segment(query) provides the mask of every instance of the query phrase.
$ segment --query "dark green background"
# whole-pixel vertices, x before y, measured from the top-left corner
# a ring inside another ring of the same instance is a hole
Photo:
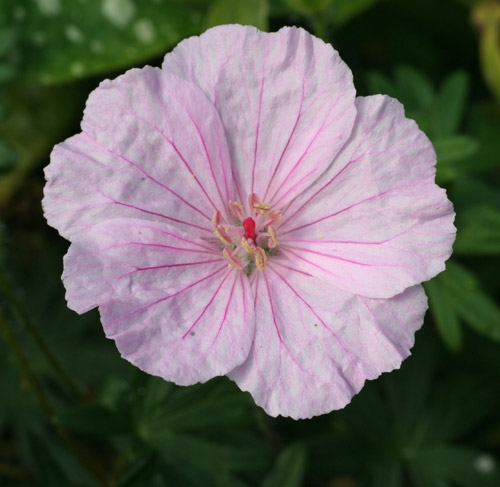
[[[500,3],[494,0],[60,0],[3,0],[0,6],[0,320],[0,486],[81,487],[261,486],[271,487],[500,487],[500,258]],[[209,26],[235,22],[276,30],[285,25],[299,25],[332,43],[353,71],[358,94],[386,93],[398,98],[432,140],[438,155],[438,183],[446,188],[456,208],[458,233],[454,255],[444,273],[425,285],[431,306],[411,357],[396,371],[368,384],[346,409],[310,420],[271,419],[228,379],[219,377],[206,384],[181,388],[144,374],[120,358],[112,342],[105,339],[96,311],[79,316],[66,308],[61,280],[62,259],[68,244],[44,223],[40,203],[44,181],[42,173],[53,145],[78,131],[85,99],[102,79],[116,76],[131,66],[158,65],[164,54],[185,37],[201,33]]]

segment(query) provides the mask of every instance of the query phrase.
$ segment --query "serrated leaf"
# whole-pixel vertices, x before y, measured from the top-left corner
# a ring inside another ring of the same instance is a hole
[[[246,0],[242,2],[236,2],[233,0],[216,0],[211,6],[208,12],[205,28],[223,24],[230,24],[235,23],[245,25],[252,25],[262,30],[267,30],[268,26],[268,17],[269,9],[268,0]]]
[[[462,343],[462,333],[459,318],[456,311],[453,306],[453,298],[449,293],[447,288],[443,286],[441,280],[434,279],[425,283],[424,286],[429,299],[430,310],[435,321],[441,337],[446,346],[452,351],[457,352],[461,349]]]
[[[496,255],[500,254],[500,210],[490,206],[484,205],[474,205],[458,214],[456,223],[458,230],[457,235],[457,239],[454,246],[454,252],[458,254],[473,255]]]
[[[361,14],[367,10],[375,4],[379,0],[334,0],[333,5],[333,13],[332,20],[334,24],[338,26],[345,24],[350,20],[356,16]]]
[[[24,78],[47,84],[60,83],[141,63],[152,57],[162,55],[182,39],[201,31],[204,10],[195,3],[178,0],[165,0],[160,2],[153,0],[103,0],[97,3],[76,1],[31,2],[27,4],[25,18],[20,20],[14,15],[16,8],[13,1],[9,23],[21,28],[21,45],[24,55]]]
[[[385,94],[391,96],[396,96],[395,91],[396,91],[392,83],[387,76],[377,71],[372,71],[367,74],[366,80],[370,94]]]
[[[478,144],[476,140],[469,136],[463,135],[453,135],[444,137],[434,138],[433,143],[437,156],[437,178],[438,182],[444,182],[457,178],[463,170],[463,166],[459,168],[456,163],[465,159],[475,154],[478,148]]]
[[[439,281],[446,287],[453,297],[453,305],[457,313],[463,321],[478,332],[496,341],[500,341],[500,309],[494,301],[481,290],[477,278],[469,271],[455,262],[449,261],[447,264],[447,270],[438,276]]]
[[[423,108],[428,108],[433,104],[435,95],[434,90],[428,78],[414,68],[407,66],[401,66],[396,69],[395,78],[401,100],[404,104],[414,108],[422,109]]]
[[[440,135],[453,135],[458,129],[463,116],[469,79],[467,74],[462,71],[457,71],[446,78],[442,85],[437,97],[437,101],[439,117],[439,131]]]
[[[471,137],[466,135],[455,135],[434,139],[433,141],[437,154],[438,164],[443,164],[448,165],[453,162],[470,156],[475,153],[478,147],[477,141]]]
[[[291,487],[302,487],[306,468],[306,450],[303,444],[295,444],[287,447],[278,457],[273,469],[263,482],[262,487],[280,487],[284,486]]]

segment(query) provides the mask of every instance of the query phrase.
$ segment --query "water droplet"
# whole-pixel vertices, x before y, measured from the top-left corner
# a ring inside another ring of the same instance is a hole
[[[474,466],[476,470],[480,473],[485,474],[492,474],[496,467],[496,463],[494,458],[490,455],[486,454],[482,454],[477,457],[474,462]]]
[[[84,36],[78,27],[74,25],[70,24],[65,27],[65,33],[68,39],[72,42],[77,44],[81,44],[84,40]]]
[[[132,0],[103,0],[102,5],[102,13],[112,24],[119,28],[126,28],[136,13],[136,7]]]
[[[156,29],[154,25],[150,19],[145,18],[137,20],[134,24],[133,30],[137,38],[141,43],[146,44],[151,43],[155,39],[156,35]]]
[[[60,13],[61,9],[61,4],[60,0],[35,0],[39,9],[42,14],[49,16],[54,16]]]

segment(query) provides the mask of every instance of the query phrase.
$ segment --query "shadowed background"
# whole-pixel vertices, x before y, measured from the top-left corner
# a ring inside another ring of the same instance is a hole
[[[491,0],[122,0],[2,0],[0,12],[0,486],[81,487],[212,487],[500,487],[500,151],[500,2]],[[52,146],[78,131],[86,96],[105,78],[113,78],[132,66],[159,65],[164,54],[183,38],[203,32],[207,27],[228,23],[252,24],[264,30],[276,30],[285,25],[299,25],[334,45],[353,72],[358,95],[385,93],[398,98],[434,143],[438,156],[437,183],[445,187],[456,208],[458,232],[454,255],[444,272],[425,285],[431,306],[423,328],[417,335],[413,355],[396,371],[368,384],[343,411],[304,421],[269,417],[226,377],[183,389],[145,374],[121,359],[112,341],[105,339],[96,310],[80,317],[66,307],[61,279],[62,259],[68,245],[42,218],[41,203],[44,173]]]

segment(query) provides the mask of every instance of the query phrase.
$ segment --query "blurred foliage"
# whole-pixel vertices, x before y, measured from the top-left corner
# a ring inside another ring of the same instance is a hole
[[[207,486],[268,487],[500,487],[500,309],[498,305],[500,294],[500,2],[493,0],[253,0],[21,0],[0,3],[0,332],[0,379],[3,391],[0,406],[0,485],[8,487],[172,487]],[[353,70],[359,94],[385,93],[399,99],[436,146],[438,179],[455,205],[458,232],[454,255],[444,272],[425,285],[431,306],[423,330],[417,334],[413,356],[404,362],[401,369],[367,385],[345,410],[301,422],[267,416],[226,377],[184,389],[144,374],[121,359],[112,342],[105,340],[96,311],[79,316],[66,308],[60,279],[63,255],[68,245],[44,223],[40,206],[43,183],[41,168],[47,164],[51,146],[77,131],[86,96],[104,77],[113,77],[132,65],[159,64],[163,55],[180,40],[213,25],[235,22],[276,30],[284,25],[301,25],[332,43]]]

